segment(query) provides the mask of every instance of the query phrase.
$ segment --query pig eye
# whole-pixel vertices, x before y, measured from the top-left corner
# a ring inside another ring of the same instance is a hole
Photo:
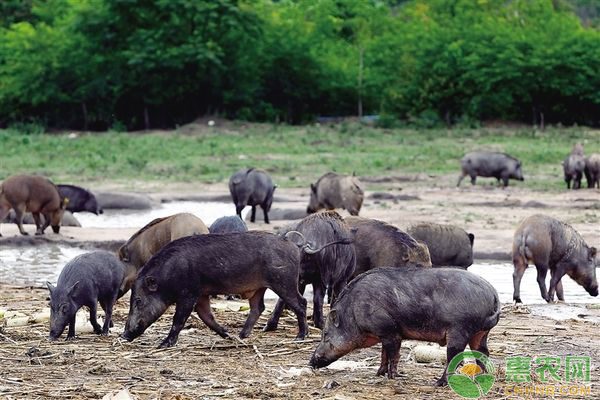
[[[142,305],[142,299],[139,297],[138,296],[135,300],[135,306],[137,307],[141,307]]]
[[[67,310],[67,305],[62,305],[60,308],[60,312],[64,314],[66,314]]]

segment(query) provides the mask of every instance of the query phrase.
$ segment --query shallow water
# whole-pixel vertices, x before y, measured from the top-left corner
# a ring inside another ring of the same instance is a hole
[[[131,210],[111,209],[105,210],[103,214],[99,215],[95,215],[90,213],[77,213],[75,216],[79,221],[83,227],[92,228],[129,228],[131,227],[140,228],[154,219],[168,216],[176,213],[187,212],[194,214],[201,219],[208,227],[213,222],[220,217],[230,215],[235,215],[235,207],[233,203],[215,202],[204,202],[179,201],[175,202],[162,203],[156,208],[148,210]],[[250,211],[250,207],[246,207],[242,212],[243,218]]]

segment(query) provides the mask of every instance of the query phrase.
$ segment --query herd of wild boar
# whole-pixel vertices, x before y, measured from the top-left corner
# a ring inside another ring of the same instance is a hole
[[[183,213],[153,220],[134,234],[117,252],[95,251],[78,256],[65,265],[55,286],[47,282],[51,298],[50,339],[56,340],[69,325],[67,340],[75,337],[75,314],[83,305],[89,308],[91,323],[96,333],[108,336],[115,301],[130,291],[130,308],[122,338],[131,341],[143,334],[171,305],[176,305],[171,330],[159,347],[173,346],[193,310],[208,327],[223,338],[229,338],[228,330],[216,321],[211,311],[210,298],[217,295],[237,295],[249,300],[250,311],[239,337],[248,337],[264,309],[264,292],[269,288],[280,297],[263,331],[276,331],[282,311],[287,307],[296,315],[298,327],[297,339],[302,340],[308,334],[305,289],[310,284],[313,289],[313,325],[322,330],[322,338],[309,362],[314,369],[326,366],[353,350],[382,343],[381,364],[377,375],[396,376],[401,341],[407,339],[428,341],[447,345],[447,363],[467,346],[488,355],[487,335],[500,319],[500,302],[495,288],[484,279],[465,270],[473,263],[474,235],[457,226],[418,222],[404,231],[383,221],[359,217],[364,195],[358,178],[329,172],[310,186],[308,216],[273,233],[250,230],[241,218],[241,212],[246,205],[252,206],[251,221],[255,221],[256,206],[261,206],[266,224],[276,186],[266,171],[250,168],[236,172],[228,183],[237,216],[220,217],[209,227],[193,214]],[[535,215],[523,220],[516,230],[513,243],[514,283],[514,302],[521,302],[519,291],[522,276],[529,262],[536,266],[541,295],[546,301],[565,300],[561,280],[566,273],[593,296],[599,295],[596,274],[596,248],[590,247],[572,227],[549,216]],[[20,175],[7,178],[0,187],[0,222],[14,208],[19,231],[26,236],[22,223],[24,212],[31,212],[39,235],[50,225],[57,234],[64,210],[103,213],[93,194],[75,186],[54,184],[43,177]],[[464,156],[458,185],[467,174],[474,185],[477,176],[494,177],[506,187],[509,179],[524,180],[520,161],[504,153],[474,152]],[[579,189],[582,174],[586,175],[590,187],[598,186],[600,156],[596,154],[584,158],[582,146],[576,145],[563,164],[567,184]],[[104,326],[99,325],[96,317],[98,301],[105,312]],[[324,317],[323,308],[326,294],[331,307],[328,315]],[[343,218],[335,208],[346,209],[350,216]],[[445,371],[435,385],[446,385]],[[551,274],[550,287],[546,288],[547,271]]]

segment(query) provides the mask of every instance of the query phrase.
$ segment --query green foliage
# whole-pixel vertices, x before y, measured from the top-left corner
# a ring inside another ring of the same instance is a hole
[[[550,123],[600,125],[600,33],[597,28],[600,2],[593,0],[114,0],[3,0],[0,4],[0,127],[16,122],[92,130],[123,130],[178,126],[205,114],[218,114],[237,119],[298,123],[309,122],[319,115],[356,115],[360,106],[364,114],[383,114],[404,124],[427,128],[453,124],[472,126],[483,120],[502,119]]]

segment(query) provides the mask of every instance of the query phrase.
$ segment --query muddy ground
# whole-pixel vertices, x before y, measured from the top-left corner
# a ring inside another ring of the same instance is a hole
[[[127,388],[134,397],[143,399],[232,398],[338,399],[427,398],[435,399],[460,398],[448,388],[433,388],[432,384],[443,372],[442,363],[418,364],[413,360],[408,347],[403,347],[398,379],[392,380],[374,376],[379,363],[380,346],[353,353],[343,359],[349,362],[338,369],[312,370],[305,368],[321,332],[312,327],[308,341],[294,342],[296,323],[291,315],[282,320],[282,329],[275,333],[262,333],[260,329],[266,321],[271,303],[260,320],[251,337],[243,342],[222,339],[211,332],[195,317],[188,320],[192,327],[184,332],[175,348],[163,350],[155,349],[169,329],[173,310],[166,314],[142,337],[130,344],[117,338],[123,328],[128,308],[127,299],[118,302],[115,314],[115,326],[108,337],[80,333],[74,342],[47,342],[48,323],[2,328],[0,335],[0,398],[101,398],[109,392]],[[517,187],[501,189],[489,184],[472,187],[464,183],[461,189],[452,188],[451,182],[456,177],[447,177],[443,186],[426,176],[364,179],[368,190],[361,215],[384,220],[402,227],[423,220],[460,225],[474,234],[476,259],[509,260],[513,232],[520,220],[535,213],[549,214],[572,224],[589,243],[597,246],[600,242],[600,192],[596,190],[553,192],[537,192]],[[600,381],[600,337],[598,325],[590,321],[576,320],[557,321],[527,313],[527,309],[504,305],[501,322],[490,334],[489,347],[498,373],[496,383],[486,398],[507,399],[505,377],[506,357],[523,356],[592,356],[591,395],[568,396],[578,398],[597,398]],[[48,234],[41,238],[17,236],[16,226],[3,224],[0,246],[18,245],[29,246],[48,240],[89,248],[114,248],[127,239],[138,227],[114,229],[63,228],[60,235]],[[103,185],[102,190],[126,190],[149,193],[157,202],[183,199],[212,201],[228,198],[225,184],[209,185],[135,183],[125,188],[117,184]],[[0,307],[32,314],[47,306],[46,289],[14,287],[0,284]],[[305,209],[308,200],[307,189],[278,189],[274,209],[299,211]],[[237,302],[225,307],[221,301],[215,317],[233,333],[240,331],[246,316]],[[270,226],[260,223],[250,225],[250,229],[275,229],[289,221],[276,219]],[[583,308],[583,314],[599,316],[600,310]],[[512,398],[549,398],[545,396],[520,395]]]

